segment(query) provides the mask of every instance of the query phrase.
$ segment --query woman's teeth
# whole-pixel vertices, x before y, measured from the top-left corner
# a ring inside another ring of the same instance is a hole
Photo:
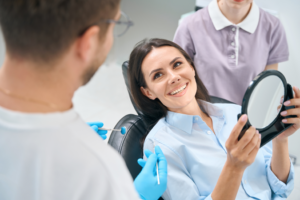
[[[171,95],[174,95],[182,91],[186,88],[187,85],[185,85],[180,88],[172,92]]]

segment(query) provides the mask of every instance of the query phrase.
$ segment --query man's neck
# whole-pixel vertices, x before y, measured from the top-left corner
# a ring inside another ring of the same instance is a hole
[[[218,0],[218,5],[221,11],[226,18],[231,22],[236,25],[240,23],[246,18],[249,13],[251,9],[252,3],[250,4],[239,8],[233,7],[225,3],[227,2],[221,0],[219,2]]]
[[[64,111],[69,110],[72,106],[72,100],[73,94],[77,88],[68,77],[63,76],[66,74],[63,67],[59,66],[54,66],[49,69],[49,66],[44,66],[22,60],[5,58],[6,59],[3,65],[0,69],[0,90],[0,106],[10,110],[32,113],[43,113]],[[2,92],[7,91],[9,92]]]

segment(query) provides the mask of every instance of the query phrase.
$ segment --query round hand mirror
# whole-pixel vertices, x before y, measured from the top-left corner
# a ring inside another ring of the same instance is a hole
[[[252,126],[259,130],[264,128],[271,124],[275,120],[279,113],[282,106],[284,94],[284,85],[282,81],[279,77],[274,75],[270,75],[261,80],[256,86],[253,91],[250,97],[247,110],[249,120]]]
[[[262,137],[261,146],[262,146],[274,138],[279,134],[292,125],[282,123],[282,119],[285,119],[279,113],[290,108],[283,105],[283,103],[289,99],[293,99],[293,94],[292,87],[287,83],[285,78],[283,74],[276,70],[269,70],[263,72],[256,77],[250,84],[244,96],[242,104],[242,113],[237,117],[239,117],[243,114],[248,114],[248,121],[243,129],[239,138],[239,140],[250,126],[254,126],[260,133]]]

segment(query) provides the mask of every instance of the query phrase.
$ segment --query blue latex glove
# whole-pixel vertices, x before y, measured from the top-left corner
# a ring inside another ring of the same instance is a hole
[[[103,127],[103,123],[101,122],[88,122],[87,124],[97,133],[103,138],[104,141],[107,137],[106,134],[107,134],[107,130],[99,130],[97,129]]]
[[[158,200],[165,191],[167,187],[167,162],[165,157],[159,146],[155,146],[155,154],[148,150],[145,150],[145,154],[148,159],[146,161],[142,159],[139,159],[138,162],[143,168],[141,172],[136,178],[134,181],[134,185],[142,200]],[[158,160],[158,170],[160,181],[160,185],[158,185],[157,179],[156,168],[156,164]]]

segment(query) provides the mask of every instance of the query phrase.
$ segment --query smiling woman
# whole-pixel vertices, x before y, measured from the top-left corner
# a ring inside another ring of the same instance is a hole
[[[149,40],[144,40],[137,44],[130,56],[129,63],[129,71],[128,71],[131,90],[134,101],[139,108],[148,118],[147,120],[151,121],[153,125],[161,118],[166,116],[169,106],[173,111],[190,108],[186,105],[197,103],[194,98],[209,101],[209,96],[205,87],[196,72],[193,62],[186,52],[179,46],[171,41],[160,39],[151,39]],[[206,112],[205,108],[200,104],[201,109],[205,114]],[[184,95],[187,91],[189,95]]]
[[[151,118],[153,125],[144,142],[143,148],[154,151],[154,146],[159,146],[162,150],[168,163],[168,179],[167,188],[162,197],[166,200],[196,199],[201,200],[225,200],[278,199],[285,199],[290,193],[293,188],[294,174],[293,167],[289,160],[288,150],[287,137],[282,140],[273,140],[273,149],[270,142],[260,149],[261,137],[254,127],[250,127],[242,138],[238,140],[241,131],[247,120],[247,116],[243,114],[237,122],[237,115],[241,110],[240,105],[230,104],[212,104],[208,102],[209,98],[207,91],[197,74],[191,58],[177,45],[172,42],[161,39],[152,39],[140,42],[134,49],[130,56],[129,65],[129,77],[132,96],[137,106],[146,116]],[[295,133],[295,129],[290,129],[291,133]]]

